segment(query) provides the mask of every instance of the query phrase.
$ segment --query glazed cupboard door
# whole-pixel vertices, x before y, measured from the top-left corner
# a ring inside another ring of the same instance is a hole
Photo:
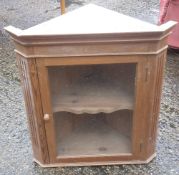
[[[58,163],[93,162],[93,164],[104,164],[104,162],[122,162],[138,159],[141,151],[141,135],[143,127],[142,108],[142,94],[143,96],[142,82],[145,76],[143,67],[144,61],[138,57],[133,56],[129,57],[125,56],[107,56],[101,57],[78,57],[42,59],[37,60],[37,64],[41,94],[48,147],[51,163]]]

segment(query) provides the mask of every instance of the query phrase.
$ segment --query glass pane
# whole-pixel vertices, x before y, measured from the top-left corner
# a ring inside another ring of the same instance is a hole
[[[132,123],[134,104],[135,88],[136,64],[110,64],[106,65],[91,65],[48,67],[49,75],[52,106],[54,114],[56,137],[57,152],[59,157],[68,156],[105,155],[112,155],[128,153],[132,153]]]

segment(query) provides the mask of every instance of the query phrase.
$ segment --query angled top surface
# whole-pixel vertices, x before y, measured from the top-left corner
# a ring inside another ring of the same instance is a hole
[[[25,30],[20,30],[18,35],[20,36],[43,35],[72,35],[85,34],[114,33],[129,33],[152,32],[156,32],[161,31],[160,27],[140,20],[121,14],[104,8],[96,5],[90,4],[63,15],[50,20],[30,28]]]

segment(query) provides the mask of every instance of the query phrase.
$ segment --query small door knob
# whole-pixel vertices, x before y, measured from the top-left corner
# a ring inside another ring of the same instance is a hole
[[[50,115],[49,114],[45,114],[44,116],[44,120],[47,121],[50,119]]]

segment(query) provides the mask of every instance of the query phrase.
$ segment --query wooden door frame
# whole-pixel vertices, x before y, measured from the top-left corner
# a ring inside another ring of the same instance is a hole
[[[141,142],[141,133],[146,131],[142,130],[144,126],[140,127],[142,122],[142,126],[145,121],[141,121],[142,117],[141,106],[143,102],[143,98],[142,97],[144,92],[142,87],[143,87],[142,83],[143,75],[143,66],[145,63],[145,59],[142,59],[141,56],[98,56],[89,57],[79,57],[57,58],[45,58],[37,59],[37,66],[39,79],[41,96],[42,100],[43,112],[45,114],[49,114],[51,120],[45,121],[45,125],[47,140],[48,147],[50,158],[50,162],[52,163],[87,162],[91,162],[95,161],[99,162],[114,161],[121,161],[138,160],[140,155],[141,150],[140,146]],[[57,151],[56,147],[54,123],[53,117],[53,113],[51,103],[51,99],[49,82],[48,71],[48,67],[55,66],[83,65],[104,64],[120,64],[123,63],[132,63],[136,64],[135,97],[135,103],[133,119],[132,140],[132,154],[126,154],[103,156],[88,156],[70,157],[62,158],[58,159]]]

